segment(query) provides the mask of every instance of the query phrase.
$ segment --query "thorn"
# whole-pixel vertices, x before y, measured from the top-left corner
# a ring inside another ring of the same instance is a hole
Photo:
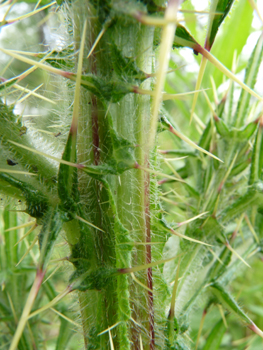
[[[13,227],[10,228],[5,230],[4,232],[10,232],[10,231],[19,229],[23,228],[33,225],[37,224],[36,223],[35,219],[34,221],[31,221],[17,226]]]
[[[90,50],[86,58],[88,59],[92,54],[95,49],[101,38],[105,32],[107,28],[107,26],[104,26],[97,37]]]
[[[81,325],[74,321],[69,318],[60,312],[53,308],[50,308],[51,312],[52,311],[67,321],[77,327],[82,328],[82,325]]]
[[[198,240],[192,238],[184,235],[178,232],[173,230],[174,229],[169,230],[171,231],[171,233],[181,238],[191,241],[195,243],[201,244],[207,246],[213,246],[210,244],[208,244]]]
[[[205,211],[207,212],[204,212],[194,217],[182,222],[178,223],[177,222],[177,227],[181,227],[181,226],[189,223],[207,214],[208,212],[209,214],[209,211]]]
[[[15,245],[16,246],[18,244],[28,236],[34,229],[38,226],[36,222],[35,222],[32,228],[28,229],[30,230],[22,236]]]
[[[21,171],[9,169],[0,168],[0,172],[14,174],[28,175],[31,176],[36,176],[38,175],[34,173],[30,173],[25,171]]]
[[[29,314],[32,308],[37,295],[39,290],[41,286],[42,281],[46,272],[41,269],[38,269],[36,275],[35,279],[30,291],[20,319],[17,326],[15,333],[12,339],[11,346],[10,344],[9,350],[16,350],[17,346],[22,335],[24,329],[28,320]]]
[[[29,315],[27,319],[29,319],[46,310],[52,307],[56,304],[64,297],[68,294],[72,292],[73,291],[73,287],[74,286],[70,285],[66,287],[65,290],[58,294],[55,298],[45,305],[39,309],[33,312]],[[13,348],[12,350],[14,350]]]
[[[233,249],[228,242],[225,243],[225,244],[228,249],[235,255],[236,255],[237,258],[241,260],[244,264],[250,268],[252,267]]]
[[[198,346],[199,342],[203,327],[205,319],[207,312],[206,308],[205,310],[204,308],[202,315],[199,328],[196,342],[195,350],[199,349],[198,348]]]
[[[159,65],[156,78],[156,82],[154,90],[154,94],[153,103],[150,122],[149,132],[150,138],[149,136],[148,149],[152,149],[154,143],[157,127],[158,118],[159,114],[159,110],[160,104],[162,100],[162,91],[164,86],[165,78],[165,73],[167,70],[169,62],[169,56],[173,42],[176,29],[176,22],[174,23],[168,23],[163,27],[161,39],[159,61]],[[167,21],[177,20],[177,14],[179,5],[179,1],[170,0],[165,11],[164,19]]]
[[[221,304],[217,304],[217,305],[219,309],[219,311],[221,315],[223,322],[226,328],[228,328],[227,322],[225,316],[222,305]]]
[[[104,334],[110,330],[114,329],[114,328],[120,324],[122,322],[118,322],[113,325],[109,327],[101,332],[96,335],[98,336],[103,335]]]
[[[175,135],[175,136],[179,137],[179,138],[187,143],[194,148],[200,151],[201,152],[206,154],[223,163],[223,161],[211,153],[202,148],[197,145],[192,141],[184,135],[182,134],[178,131],[173,128],[172,125],[169,125],[169,129],[167,129]]]
[[[105,233],[105,231],[98,227],[86,220],[76,215],[75,218],[79,220],[80,221],[81,221],[94,228],[95,228],[100,231],[104,233]]]
[[[86,167],[82,164],[73,163],[66,161],[62,159],[57,158],[45,153],[39,151],[29,147],[23,145],[13,141],[9,140],[7,141],[17,146],[25,149],[33,153],[35,153],[43,156],[47,158],[49,158],[60,163],[64,164],[81,169],[85,168]],[[31,173],[26,173],[29,174]],[[35,173],[34,175],[36,175]]]
[[[20,21],[24,19],[32,16],[56,4],[56,1],[55,1],[51,2],[51,3],[44,6],[34,11],[30,12],[26,14],[10,20],[5,21],[5,24],[12,24],[16,22]]]
[[[118,269],[118,273],[120,274],[124,274],[137,272],[143,270],[145,270],[152,267],[160,265],[173,260],[181,256],[181,255],[181,254],[168,259],[163,259],[158,261],[152,262],[148,264],[135,266],[136,267],[124,268]]]

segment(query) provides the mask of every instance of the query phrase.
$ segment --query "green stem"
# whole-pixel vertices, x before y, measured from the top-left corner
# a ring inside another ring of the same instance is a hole
[[[119,176],[107,176],[107,182],[92,179],[86,174],[79,174],[79,185],[81,200],[83,204],[83,218],[105,231],[104,233],[93,229],[85,232],[80,229],[79,239],[75,247],[82,246],[86,252],[92,252],[85,259],[90,261],[89,267],[92,271],[102,267],[115,267],[122,268],[151,263],[151,245],[137,245],[131,255],[130,248],[122,249],[123,241],[151,242],[149,175],[142,170],[132,169]],[[121,323],[111,330],[115,349],[140,349],[140,339],[143,339],[144,349],[155,349],[154,331],[153,293],[148,290],[153,288],[151,268],[140,273],[137,279],[149,289],[143,289],[139,284],[129,283],[129,276],[123,275],[117,277],[117,283],[111,281],[105,290],[79,292],[82,315],[82,321],[86,348],[97,347],[108,350],[109,332],[98,336],[96,335],[117,323]],[[136,145],[136,161],[145,167],[149,168],[149,156],[147,152],[147,135],[149,128],[151,101],[149,96],[128,94],[117,103],[107,103],[95,96],[82,91],[80,103],[80,110],[78,134],[78,161],[88,164],[99,165],[108,160],[112,147],[109,133],[111,126],[107,119],[112,117],[114,133]],[[85,73],[91,73],[107,80],[114,79],[114,59],[110,54],[115,45],[124,57],[132,57],[141,71],[148,73],[152,73],[153,41],[154,29],[140,24],[131,17],[124,21],[117,19],[111,27],[106,30],[91,55],[83,63]],[[90,19],[88,23],[86,55],[101,32],[103,25],[97,15],[103,6],[96,8],[93,1],[80,2],[76,0],[73,9],[75,19],[75,42],[79,42],[85,17]],[[150,89],[150,79],[142,85],[144,89]],[[93,249],[89,249],[92,243]]]

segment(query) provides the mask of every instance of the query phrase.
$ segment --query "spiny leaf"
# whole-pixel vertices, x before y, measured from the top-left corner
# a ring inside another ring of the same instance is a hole
[[[82,218],[77,215],[74,217],[78,220],[83,221],[81,222],[85,223],[90,226],[100,231],[105,233],[106,232],[93,224]]]
[[[17,242],[16,245],[26,238],[33,230],[36,230],[34,229],[38,226],[36,222],[35,223],[32,228],[27,231]]]
[[[231,14],[226,21],[222,24],[222,35],[217,35],[215,41],[213,45],[213,54],[223,65],[229,69],[230,69],[234,74],[236,70],[233,66],[233,59],[236,51],[238,57],[247,41],[249,34],[250,36],[253,17],[253,10],[250,5],[248,1],[235,1],[233,6],[233,10],[231,10]],[[203,82],[204,86],[209,86],[210,82],[210,76],[213,76],[215,83],[217,87],[223,82],[223,76],[219,70],[217,70],[215,66],[211,65],[207,65],[206,70],[206,74],[204,77]],[[228,120],[232,120],[230,117]],[[233,89],[233,84],[231,88]]]
[[[74,79],[73,73],[52,67],[48,65],[43,63],[47,57],[47,56],[51,55],[51,52],[43,59],[39,61],[36,61],[22,55],[16,53],[11,50],[7,50],[2,48],[0,48],[0,52],[1,51],[10,56],[17,59],[30,65],[32,65],[31,70],[35,70],[37,66],[38,67],[41,68],[51,73],[52,73],[71,79],[75,80]],[[23,74],[22,73],[19,77],[19,81],[23,78]],[[25,73],[28,75],[29,74],[28,69]]]
[[[120,80],[111,81],[107,81],[92,74],[82,75],[81,83],[83,87],[84,87],[97,96],[107,101],[115,103],[119,102],[125,95],[129,93],[134,92],[134,86],[130,84],[124,82]],[[75,79],[74,75],[73,77],[74,81]]]
[[[251,162],[250,158],[247,159],[239,163],[234,167],[233,168],[230,173],[230,176],[231,178],[237,175],[242,173],[250,164]]]
[[[113,152],[113,157],[117,167],[117,173],[121,173],[134,167],[135,163],[135,147],[132,143],[125,139],[120,137],[116,134],[112,128],[110,132],[111,136]]]
[[[106,289],[108,285],[112,280],[112,279],[117,277],[118,269],[110,267],[100,267],[93,271],[89,272],[83,272],[79,270],[75,271],[70,278],[70,283],[74,283],[74,289],[82,291],[91,290],[101,290]]]
[[[211,141],[213,126],[213,124],[210,119],[205,129],[202,134],[198,144],[201,148],[203,148],[207,150],[209,150],[210,145]]]
[[[210,9],[209,23],[205,45],[204,48],[210,51],[216,35],[218,29],[223,20],[227,14],[232,4],[233,0],[213,0]],[[203,56],[201,62],[197,80],[195,90],[199,90],[200,89],[207,62],[207,57]],[[191,115],[190,119],[192,122],[192,119],[196,104],[198,96],[198,92],[195,93],[193,101],[191,111]],[[216,12],[222,12],[221,16]]]
[[[261,180],[262,169],[263,165],[263,143],[262,130],[263,126],[261,123],[261,118],[260,120],[256,136],[253,149],[252,156],[250,172],[249,185],[251,185],[260,180]]]
[[[77,168],[64,164],[60,163],[59,171],[58,176],[58,192],[63,208],[73,213],[76,209],[75,203],[77,202],[79,197],[78,190],[78,179]],[[72,146],[76,150],[75,145],[73,140],[72,142],[72,136],[70,133],[62,156],[63,160],[67,161],[72,160],[75,164],[76,158],[76,152],[74,157],[72,155]]]
[[[206,49],[210,51],[216,36],[218,30],[221,24],[227,15],[234,1],[235,0],[213,0],[210,7],[210,12],[209,21],[206,40],[205,47]]]
[[[218,298],[221,303],[225,306],[231,311],[233,312],[245,322],[249,324],[253,323],[250,319],[243,311],[239,306],[231,295],[226,291],[225,287],[224,287],[218,283],[214,283],[210,285],[212,287],[214,292]]]
[[[0,173],[0,179],[1,179],[5,181],[12,186],[19,189],[22,193],[25,198],[27,204],[27,208],[26,210],[29,215],[38,219],[41,219],[45,214],[48,208],[48,200],[46,196],[40,191],[35,189],[32,185],[25,183],[27,182],[20,181],[9,175],[2,173]]]
[[[175,150],[169,149],[171,150],[161,150],[157,151],[161,154],[168,155],[170,155],[182,157],[186,156],[187,157],[195,157],[196,155],[195,153],[190,151],[185,150],[181,150],[173,149]]]
[[[246,125],[242,128],[238,129],[234,128],[231,129],[230,134],[229,133],[230,138],[234,138],[236,140],[242,142],[246,142],[244,141],[249,140],[256,130],[257,128],[257,121],[254,121]]]
[[[263,184],[260,180],[251,186],[246,194],[237,199],[234,203],[227,207],[220,213],[219,218],[220,222],[225,223],[229,222],[229,220],[233,220],[236,216],[240,215],[250,208],[252,205],[256,204],[260,206],[261,208],[263,205]]]
[[[41,270],[38,270],[33,284],[28,295],[28,297],[23,309],[23,311],[19,321],[10,345],[9,350],[16,350],[20,339],[22,336],[22,334],[28,320],[28,317],[31,310],[39,290],[45,274],[45,272]]]
[[[20,21],[24,19],[32,16],[42,11],[43,11],[57,3],[54,1],[42,7],[35,10],[24,15],[22,15],[13,19],[8,20],[4,20],[1,24],[1,26],[6,25],[7,25]]]
[[[203,56],[202,57],[199,70],[197,79],[195,87],[196,92],[194,95],[193,101],[191,109],[190,120],[190,122],[192,122],[193,116],[195,109],[195,105],[196,107],[197,100],[199,93],[200,92],[198,92],[201,86],[202,81],[205,70],[207,63],[207,58]],[[196,50],[195,50],[195,51],[199,52]]]
[[[111,53],[113,66],[114,67],[114,71],[122,81],[126,82],[130,82],[137,81],[141,83],[147,78],[146,74],[140,70],[136,64],[135,58],[131,58],[123,56],[123,55],[115,43],[111,43],[110,42],[109,47]]]
[[[27,150],[33,153],[35,153],[51,159],[59,163],[62,163],[70,166],[75,167],[79,169],[83,169],[84,167],[84,165],[80,164],[72,163],[56,157],[54,157],[50,155],[39,151],[33,148],[28,147],[20,144],[19,143],[8,140],[10,143],[15,145],[19,147]]]
[[[77,141],[78,119],[79,109],[80,91],[81,81],[82,65],[86,32],[87,22],[85,22],[80,46],[77,76],[75,91],[73,113],[71,127],[69,133],[67,142],[62,157],[63,160],[68,161],[72,163],[76,163],[77,159]],[[62,202],[62,206],[66,208],[69,212],[74,210],[74,203],[78,202],[79,197],[78,186],[78,180],[77,169],[64,164],[60,162],[60,166],[58,176],[58,193],[60,198]]]
[[[111,10],[111,1],[109,0],[91,0],[90,2],[95,9],[97,13],[98,18],[101,24],[104,24],[105,21],[110,19],[109,18]]]
[[[20,259],[16,265],[16,267],[20,264],[29,253],[32,250],[38,239],[37,235],[35,238],[34,236],[34,238],[30,245],[27,249],[23,256]]]
[[[40,257],[38,263],[41,270],[45,270],[51,256],[57,238],[62,228],[64,221],[64,216],[62,212],[58,208],[54,208],[50,207],[47,211],[43,221],[43,225],[41,231],[39,235]]]
[[[203,350],[215,350],[219,349],[219,347],[222,341],[222,339],[226,331],[226,327],[222,319],[213,327],[213,328],[206,340]]]
[[[215,252],[211,249],[210,250],[210,251],[215,258],[216,259],[212,266],[207,275],[207,280],[211,280],[214,281],[218,279],[223,273],[227,268],[227,267],[229,264],[230,263],[232,254],[231,253],[228,249],[225,248],[221,251],[220,256],[217,256]]]
[[[207,246],[211,246],[211,244],[206,243],[195,239],[187,236],[176,231],[172,230],[170,230],[172,234],[173,234],[179,237],[192,242]]]
[[[214,117],[215,121],[215,125],[218,133],[219,134],[223,137],[227,137],[229,134],[229,130],[227,126],[222,119],[218,117]]]
[[[239,260],[243,262],[246,266],[251,268],[251,266],[242,258],[243,257],[239,255],[236,250],[233,249],[227,241],[226,246]]]
[[[0,78],[1,82],[0,87],[0,91],[5,91],[8,87],[13,86],[17,82],[19,78],[15,79],[13,78],[9,80],[3,79],[5,78]]]
[[[109,153],[107,161],[105,163],[98,165],[93,165],[85,166],[83,169],[86,173],[95,178],[100,180],[106,175],[119,175],[126,171],[131,169],[136,168],[135,147],[131,142],[124,138],[120,137],[114,129],[111,115],[108,113],[106,121],[109,131],[111,142],[111,149]]]
[[[149,135],[148,148],[150,151],[153,147],[154,142],[157,128],[159,110],[162,99],[162,91],[164,86],[165,78],[165,74],[167,70],[169,63],[169,53],[173,44],[173,38],[175,34],[176,28],[176,23],[168,23],[164,26],[162,31],[161,40],[159,59],[159,65],[156,78],[156,82],[154,90],[154,97],[152,106],[150,122],[149,129]],[[166,9],[164,17],[167,21],[176,19],[179,5],[180,1],[178,0],[169,1]]]
[[[42,156],[37,157],[32,157],[32,154],[29,152],[21,152],[21,146],[24,145],[28,149],[31,143],[29,138],[27,134],[21,135],[21,130],[23,126],[21,118],[17,121],[17,116],[13,113],[12,106],[8,106],[2,102],[0,98],[0,127],[1,131],[0,135],[1,145],[2,150],[6,150],[11,156],[13,160],[23,166],[25,170],[34,173],[38,172],[46,178],[54,176],[56,173],[55,167]],[[16,142],[12,145],[10,145],[9,139]]]
[[[221,162],[223,161],[211,153],[200,147],[195,144],[195,143],[175,129],[165,116],[161,116],[161,120],[160,121],[164,128],[168,130],[180,138],[194,148],[212,157]]]
[[[254,96],[260,100],[262,100],[262,98],[249,87],[248,84],[244,83],[239,79],[232,73],[223,65],[208,51],[199,44],[191,37],[191,39],[189,38],[189,34],[189,33],[185,30],[183,32],[187,32],[188,34],[183,34],[186,36],[184,37],[176,36],[174,42],[178,45],[180,45],[184,47],[188,47],[193,49],[196,54],[200,53],[205,58],[230,79],[236,82],[249,94]],[[201,71],[199,79],[199,83],[195,86],[198,91],[201,85]],[[202,69],[203,71],[205,68],[206,60],[202,60],[203,64]],[[192,113],[190,114],[193,114],[194,108],[194,102],[192,108]],[[196,93],[195,98],[195,100],[197,95]],[[257,63],[259,62],[258,60]]]
[[[239,84],[242,88],[244,90],[249,94],[255,97],[261,101],[263,100],[263,98],[259,95],[251,88],[245,83],[244,83],[235,75],[229,70],[220,62],[208,51],[203,48],[203,47],[200,46],[195,49],[199,52],[211,63],[219,70],[230,79]]]
[[[260,64],[262,60],[263,50],[263,35],[260,36],[257,43],[250,57],[246,71],[244,83],[248,86],[253,89],[255,85],[257,77]],[[234,126],[238,128],[241,127],[247,115],[247,112],[251,96],[248,91],[242,90],[240,98],[238,104],[233,123]]]
[[[173,48],[178,47],[186,47],[193,48],[193,50],[196,45],[200,45],[197,42],[188,31],[185,27],[179,24],[178,25],[176,29],[173,45]]]
[[[74,51],[73,47],[70,45],[60,50],[62,51],[52,51],[52,56],[48,57],[45,61],[49,63],[52,67],[59,68],[67,67],[67,69],[73,69],[74,67]],[[44,54],[37,54],[37,57],[41,58],[45,58],[46,53],[42,53]]]

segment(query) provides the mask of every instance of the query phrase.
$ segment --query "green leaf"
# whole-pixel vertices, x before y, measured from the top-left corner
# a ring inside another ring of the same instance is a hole
[[[52,56],[48,56],[45,60],[45,62],[49,63],[51,66],[56,68],[61,69],[61,68],[69,70],[73,69],[75,64],[74,59],[74,51],[71,45],[70,45],[59,51],[52,51]],[[44,54],[38,54],[37,57],[42,58],[46,57],[46,53],[42,53]]]
[[[215,123],[216,129],[219,135],[221,135],[223,137],[227,137],[229,134],[229,130],[227,126],[221,118],[217,117],[213,118],[215,119]]]
[[[242,128],[238,130],[237,131],[234,127],[230,133],[230,137],[232,137],[241,142],[245,142],[250,139],[252,135],[253,135],[257,128],[257,122],[255,121],[252,122],[246,125]]]
[[[176,28],[176,31],[173,44],[173,48],[177,47],[187,47],[191,48],[195,50],[195,47],[200,45],[197,42],[188,31],[185,27],[179,24]]]
[[[129,82],[133,83],[137,81],[138,83],[142,83],[147,77],[145,73],[140,70],[136,64],[135,58],[131,58],[123,56],[121,52],[115,43],[110,43],[109,46],[110,52],[111,54],[114,71],[123,82]]]
[[[111,155],[109,155],[108,161],[103,164],[99,165],[94,165],[86,166],[82,170],[91,176],[96,179],[101,179],[107,175],[119,175],[128,170],[135,168],[136,163],[135,156],[135,147],[127,140],[118,136],[114,131],[111,131],[112,143],[113,150]]]
[[[239,129],[235,128],[229,128],[221,118],[215,117],[215,124],[218,134],[222,136],[224,138],[234,140],[238,142],[245,142],[250,139],[252,135],[253,135],[257,128],[257,122],[254,121],[246,125],[242,128]]]
[[[184,10],[192,11],[188,17],[186,13],[184,16],[184,19],[187,27],[193,35],[193,37],[197,38],[200,32],[198,26],[199,28],[198,19],[198,15],[199,14],[195,13],[195,8],[191,1],[185,1],[181,3],[181,8]]]
[[[131,142],[126,139],[119,136],[114,129],[112,119],[110,113],[108,113],[107,118],[107,122],[111,140],[111,150],[109,153],[107,162],[97,166],[93,165],[86,166],[83,169],[86,173],[95,178],[101,180],[104,176],[109,175],[119,175],[128,170],[135,168],[136,163],[135,152],[135,146]]]
[[[262,207],[263,203],[262,193],[263,191],[263,184],[260,180],[251,186],[246,194],[238,198],[234,203],[229,206],[228,206],[221,212],[219,217],[220,223],[226,223],[233,219],[237,216],[240,215],[250,208],[252,205],[256,204]]]
[[[262,170],[263,162],[263,143],[262,130],[263,126],[259,123],[257,132],[254,144],[252,155],[251,165],[250,172],[249,185],[251,185],[255,183],[261,179]]]
[[[60,318],[60,324],[59,333],[57,339],[56,346],[56,350],[63,350],[67,349],[67,345],[68,345],[70,339],[74,333],[73,329],[72,331],[72,325],[68,322],[70,321],[66,320],[61,317]]]
[[[0,86],[0,92],[3,91],[4,91],[9,87],[15,84],[16,84],[17,80],[18,82],[18,78],[16,79],[12,78],[11,80],[4,80],[4,78],[0,78],[1,81]]]
[[[245,322],[251,324],[253,323],[250,319],[243,311],[239,306],[232,296],[226,291],[225,287],[224,287],[218,283],[212,283],[211,286],[215,295],[216,295],[219,301],[228,309],[232,312],[234,313]]]
[[[217,350],[219,347],[222,341],[223,335],[225,334],[226,328],[226,327],[222,319],[213,327],[213,328],[208,337],[206,340],[204,348],[201,350]]]
[[[2,179],[15,188],[21,190],[22,194],[25,198],[27,206],[26,212],[31,216],[40,219],[44,216],[48,208],[48,200],[46,196],[39,190],[35,189],[34,187],[27,183],[16,179],[8,174],[4,173],[0,173],[0,179]]]
[[[237,52],[237,56],[239,56],[241,52],[243,47],[246,43],[248,37],[251,31],[251,27],[253,16],[253,10],[248,1],[246,0],[240,0],[235,4],[232,12],[230,18],[223,23],[220,30],[220,35],[218,35],[213,45],[212,52],[215,57],[225,66],[229,69],[231,69],[235,50]],[[216,86],[219,86],[222,82],[223,78],[223,74],[219,71],[212,65],[208,64],[206,68],[206,73],[203,79],[203,86],[206,87],[210,86],[210,76],[213,76]]]
[[[234,176],[238,175],[242,172],[249,166],[251,162],[250,159],[248,159],[244,160],[245,161],[239,163],[235,166],[233,168],[231,171],[229,176],[230,178]]]
[[[110,267],[101,267],[96,270],[89,272],[85,272],[78,270],[75,271],[70,278],[70,283],[74,283],[74,289],[76,289],[82,291],[91,290],[95,290],[99,291],[107,288],[108,282],[109,284],[112,280],[112,279],[117,277],[118,273],[118,269]]]
[[[172,149],[170,150],[160,151],[161,154],[170,155],[172,155],[180,157],[185,157],[183,156],[190,157],[196,157],[196,154],[193,152],[186,150],[178,150],[176,149],[172,150]]]
[[[205,47],[208,51],[210,51],[215,39],[216,35],[221,24],[227,15],[234,1],[235,0],[213,0],[210,7],[210,12],[208,28],[206,40]]]
[[[204,130],[202,135],[201,136],[200,140],[198,144],[201,148],[205,148],[203,149],[209,150],[210,145],[212,136],[213,128],[213,124],[211,120],[212,119],[210,119]]]
[[[210,269],[207,275],[207,276],[206,280],[208,284],[210,281],[214,281],[218,280],[224,272],[228,269],[228,265],[229,265],[231,261],[232,253],[227,247],[224,247],[221,252],[219,256],[220,261],[216,259]]]
[[[111,5],[111,1],[109,0],[90,0],[91,5],[94,6],[95,9],[97,13],[98,18],[101,24],[102,24],[108,19],[110,15]]]
[[[45,216],[43,220],[43,225],[39,235],[40,256],[38,264],[41,269],[45,270],[51,256],[52,252],[58,236],[62,228],[64,221],[64,216],[58,208],[54,208],[50,207]]]
[[[9,156],[9,160],[10,158],[18,163],[26,170],[33,173],[37,173],[43,176],[45,180],[49,179],[49,184],[52,185],[52,177],[56,176],[57,170],[56,166],[48,161],[44,156],[40,155],[37,156],[29,150],[24,150],[20,147],[9,142],[12,141],[27,147],[32,148],[32,141],[31,136],[24,132],[25,127],[22,122],[22,118],[18,118],[13,112],[13,106],[8,106],[0,100],[0,131],[1,151],[5,151]]]
[[[246,71],[244,83],[253,89],[255,85],[257,77],[260,64],[262,60],[263,48],[263,34],[259,38],[257,43],[250,57]],[[246,90],[242,90],[235,115],[233,122],[233,124],[236,128],[241,127],[244,121],[247,116],[247,112],[251,95]]]
[[[66,165],[61,163],[59,168],[58,179],[58,194],[61,200],[62,207],[67,211],[73,213],[76,209],[75,203],[77,203],[79,199],[78,182],[78,177],[77,168]],[[63,155],[62,154],[62,159],[76,164],[76,152],[75,135],[72,135],[71,130],[68,137],[68,138]]]
[[[82,71],[83,57],[85,42],[86,26],[86,22],[85,22],[79,51],[78,64],[76,80],[76,84],[74,98],[74,103],[71,126],[70,128],[68,137],[64,152],[61,159],[73,163],[77,163],[77,138],[78,124],[79,110],[81,82],[81,75]],[[79,201],[78,178],[77,168],[66,165],[67,164],[60,163],[58,178],[58,193],[62,203],[61,202],[62,207],[66,210],[69,215],[69,219],[73,217],[72,212],[76,211],[76,207],[75,203]]]
[[[118,136],[116,132],[112,128],[110,132],[112,143],[113,153],[113,157],[114,161],[116,164],[117,172],[120,174],[127,170],[134,168],[135,162],[135,146],[129,141],[128,140]]]
[[[81,83],[83,87],[84,87],[95,95],[102,99],[115,103],[119,102],[125,95],[129,93],[134,92],[134,88],[133,85],[116,80],[114,81],[107,81],[100,78],[92,74],[87,75],[82,75]]]

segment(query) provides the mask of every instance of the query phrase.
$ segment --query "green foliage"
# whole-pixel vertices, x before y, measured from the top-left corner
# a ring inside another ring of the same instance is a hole
[[[0,187],[4,200],[4,208],[1,213],[0,258],[1,266],[0,281],[2,288],[0,295],[0,345],[3,349],[20,350],[50,348],[58,350],[96,349],[149,350],[163,348],[167,350],[231,350],[234,339],[235,322],[248,323],[251,331],[262,337],[262,333],[247,313],[246,306],[242,310],[231,293],[237,276],[254,263],[252,257],[262,254],[263,181],[262,176],[262,117],[258,117],[257,103],[251,97],[252,91],[245,87],[237,99],[234,86],[222,93],[218,76],[214,80],[214,102],[210,90],[206,97],[209,108],[202,102],[192,123],[188,126],[189,100],[170,100],[161,105],[156,145],[149,151],[152,105],[156,98],[160,80],[155,59],[159,54],[159,47],[163,25],[168,31],[170,24],[161,20],[169,17],[169,10],[181,2],[171,0],[167,9],[164,1],[75,0],[58,2],[52,7],[57,21],[68,26],[66,38],[51,54],[40,49],[34,55],[44,66],[8,50],[4,52],[28,64],[35,64],[56,76],[49,76],[51,83],[44,90],[57,90],[56,118],[49,104],[54,101],[47,98],[36,103],[41,95],[30,92],[18,116],[15,107],[20,105],[19,88],[23,95],[26,91],[21,85],[29,70],[11,75],[13,63],[5,67],[1,77],[0,126]],[[233,80],[238,81],[208,53],[213,45],[214,55],[219,44],[229,65],[235,46],[240,52],[250,31],[247,27],[242,31],[236,18],[246,7],[242,1],[233,9],[228,29],[236,25],[240,32],[233,38],[225,31],[223,23],[234,1],[219,1],[211,3],[204,49],[199,43],[200,35],[194,26],[185,13],[185,25],[177,24],[173,46],[174,50],[170,65],[177,68],[172,60],[181,62],[181,48],[192,48],[194,54],[200,53]],[[183,67],[168,74],[166,86],[169,93],[174,94],[184,87],[189,91],[195,76]],[[247,65],[244,81],[252,90],[255,86],[262,55],[262,36],[260,36]],[[55,339],[49,339],[45,323],[54,327],[51,312],[58,312],[60,321]],[[47,121],[29,119],[35,105],[39,113],[48,115]],[[51,266],[62,264],[64,260],[67,267],[62,279]],[[27,225],[25,213],[35,219],[26,235],[22,232]],[[226,329],[224,310],[229,310],[234,316],[226,318],[230,326]],[[66,252],[56,245],[62,239],[67,245]],[[74,62],[78,53],[83,59],[83,64]],[[31,5],[32,15],[40,3],[32,2],[36,8]],[[60,300],[71,292],[71,301]],[[229,40],[234,40],[230,51],[226,50]],[[241,338],[247,334],[239,325]],[[188,0],[182,7],[193,8]],[[248,10],[248,18],[244,23],[251,21],[252,15]],[[12,212],[11,208],[19,209],[23,214]],[[14,245],[22,237],[25,242]],[[46,272],[51,278],[43,281]],[[204,311],[200,322],[200,309]],[[72,98],[72,86],[76,94]],[[171,160],[170,155],[180,158]]]
[[[221,24],[227,15],[234,1],[232,0],[213,0],[211,4],[211,10],[209,22],[208,37],[207,35],[205,47],[209,50],[211,49],[219,28]]]
[[[216,350],[219,348],[222,341],[223,336],[226,330],[226,327],[223,321],[224,320],[220,320],[214,327],[208,337],[204,348],[202,349],[205,350],[212,350],[212,349]]]

